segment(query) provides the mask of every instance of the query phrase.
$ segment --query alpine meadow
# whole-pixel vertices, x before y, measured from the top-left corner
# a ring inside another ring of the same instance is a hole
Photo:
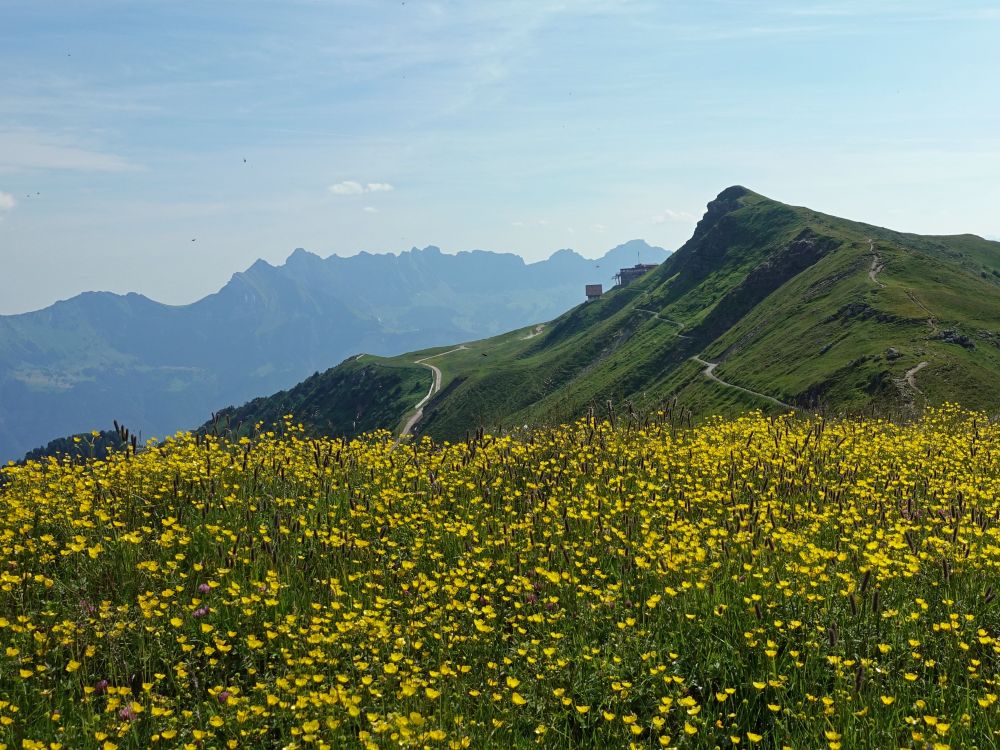
[[[384,430],[348,440],[305,437],[293,423],[234,442],[186,435],[102,461],[29,463],[6,471],[0,539],[7,563],[0,575],[0,627],[5,645],[0,721],[9,747],[482,747],[486,746],[667,747],[995,747],[998,736],[1000,621],[993,581],[1000,562],[1000,427],[981,415],[946,406],[904,426],[876,419],[769,418],[757,413],[687,429],[667,413],[612,423],[593,419],[515,436],[477,435],[461,443],[397,442]]]
[[[164,2],[0,0],[0,411],[0,750],[1000,750],[1000,18],[995,0],[472,0]]]
[[[971,287],[993,288],[994,244],[971,238],[926,239],[843,222],[731,187],[710,205],[692,240],[647,276],[551,321],[487,340],[384,359],[361,355],[288,391],[219,413],[199,430],[142,445],[120,424],[116,432],[79,435],[2,472],[0,623],[5,645],[0,716],[5,748],[438,747],[996,747],[1000,737],[1000,617],[993,585],[1000,562],[1000,425],[984,410],[997,391],[965,388],[998,372],[983,322],[994,320],[995,307],[947,295],[942,280],[912,273],[925,264]],[[473,404],[531,422],[491,432],[478,412],[452,405]],[[747,371],[789,373],[737,386],[713,351]],[[788,390],[804,378],[822,378],[801,393],[849,398],[825,405]],[[555,404],[563,411],[518,411],[514,404]],[[461,396],[489,385],[502,401]],[[795,324],[814,330],[789,339]]]

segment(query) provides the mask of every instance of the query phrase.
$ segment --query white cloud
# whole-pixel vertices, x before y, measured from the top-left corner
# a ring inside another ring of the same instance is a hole
[[[2,191],[0,191],[0,210],[10,210],[14,208],[16,204],[16,202],[13,195]]]
[[[681,211],[677,211],[670,209],[666,209],[660,213],[655,215],[650,218],[651,223],[656,224],[662,224],[670,222],[685,223],[696,222],[696,218],[692,213]]]
[[[357,182],[353,181],[345,181],[331,185],[328,189],[332,193],[338,195],[349,195],[360,194],[364,192],[364,186]]]
[[[606,226],[602,224],[598,223],[592,226],[592,230],[593,229],[597,231],[602,231],[602,232],[606,230]]]
[[[357,181],[349,180],[330,185],[328,189],[332,194],[339,195],[357,195],[366,193],[387,192],[394,190],[394,186],[388,183],[378,182],[363,184]]]
[[[122,157],[114,154],[88,149],[65,138],[30,130],[0,131],[0,172],[10,172],[37,169],[100,172],[120,172],[133,170],[138,167]]]
[[[375,207],[371,206],[365,206],[363,209],[364,212],[372,214],[378,213],[378,211]]]

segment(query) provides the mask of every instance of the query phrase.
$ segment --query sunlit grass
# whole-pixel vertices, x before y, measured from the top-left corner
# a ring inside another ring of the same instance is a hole
[[[907,427],[880,421],[773,420],[757,415],[679,431],[665,418],[613,426],[588,420],[515,438],[482,436],[459,444],[396,444],[387,432],[348,441],[310,439],[293,427],[235,443],[183,435],[159,447],[83,464],[49,462],[9,468],[0,501],[0,744],[11,748],[168,747],[564,747],[996,747],[1000,616],[993,595],[1000,555],[1000,427],[977,415],[946,407]]]

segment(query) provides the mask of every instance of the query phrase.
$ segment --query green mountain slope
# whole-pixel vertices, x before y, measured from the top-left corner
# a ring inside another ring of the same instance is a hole
[[[972,236],[934,237],[905,234],[778,203],[741,187],[731,187],[712,201],[690,240],[657,269],[631,285],[573,309],[546,325],[537,336],[531,328],[455,347],[421,351],[394,358],[365,360],[371,373],[409,372],[414,384],[431,385],[430,363],[441,370],[441,388],[425,407],[415,431],[441,438],[456,437],[483,424],[492,428],[569,419],[592,408],[649,409],[676,400],[697,415],[735,412],[754,407],[781,412],[790,406],[851,413],[871,408],[909,415],[930,404],[952,401],[992,411],[1000,404],[1000,244]],[[310,417],[318,401],[306,399],[296,416],[324,431],[350,432],[354,427],[336,419]],[[328,400],[337,401],[336,383],[355,362],[324,373],[311,388]],[[380,426],[399,428],[416,401],[399,400]],[[415,361],[436,355],[425,365]]]

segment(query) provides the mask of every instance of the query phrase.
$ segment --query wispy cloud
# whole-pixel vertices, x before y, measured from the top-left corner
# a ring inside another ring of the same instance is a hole
[[[690,223],[696,221],[696,217],[691,213],[683,211],[677,211],[670,209],[666,209],[661,212],[651,217],[649,221],[653,224],[661,224],[677,222],[678,223]]]
[[[26,130],[0,131],[0,172],[10,172],[30,170],[63,170],[93,172],[122,172],[134,170],[139,167],[118,155],[85,147],[64,136],[53,135],[25,129]]]
[[[836,3],[818,2],[820,3],[801,2],[794,4],[780,4],[769,9],[772,14],[796,17],[825,18],[860,18],[880,16],[904,17],[919,21],[942,20],[1000,20],[1000,9],[988,7],[962,7],[957,3],[947,6],[935,1],[919,0],[896,0],[873,3],[868,0],[843,1]]]
[[[828,27],[821,25],[808,25],[780,23],[768,25],[726,25],[680,24],[671,23],[659,25],[660,30],[676,41],[683,42],[720,42],[760,38],[805,36],[819,32],[832,31]]]
[[[378,209],[373,206],[364,206],[363,211],[367,213],[372,214],[378,213]]]
[[[388,183],[380,182],[361,183],[356,181],[349,180],[337,183],[329,186],[329,192],[336,195],[358,195],[368,193],[389,192],[394,190],[394,186]]]
[[[8,211],[14,208],[16,204],[14,197],[12,194],[0,191],[0,211]]]

